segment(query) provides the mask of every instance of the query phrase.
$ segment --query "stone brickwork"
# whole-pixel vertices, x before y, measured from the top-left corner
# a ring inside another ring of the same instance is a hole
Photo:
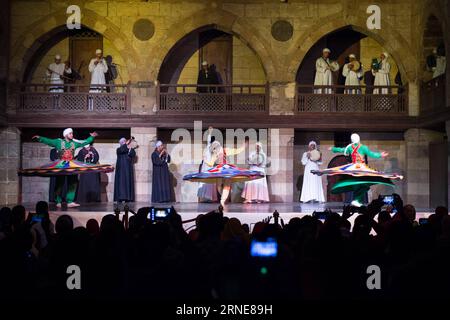
[[[151,191],[152,171],[151,154],[154,149],[154,144],[156,141],[157,133],[157,129],[153,127],[146,128],[136,127],[131,127],[131,135],[134,136],[140,147],[136,149],[137,158],[134,165],[135,173],[135,197],[137,201],[149,202],[151,199]]]
[[[354,30],[365,34],[375,41],[391,55],[391,61],[395,61],[405,83],[418,86],[420,79],[423,57],[421,41],[427,18],[433,13],[445,27],[448,23],[445,12],[436,1],[422,1],[400,0],[395,2],[383,1],[377,2],[381,9],[381,30],[369,31],[366,26],[367,15],[366,10],[371,1],[344,0],[332,3],[326,0],[316,1],[290,1],[283,3],[266,0],[254,1],[206,1],[194,0],[149,2],[119,1],[78,1],[82,11],[82,24],[102,34],[105,39],[105,50],[113,53],[117,62],[122,64],[123,81],[152,81],[156,79],[160,66],[170,49],[187,34],[201,27],[212,25],[223,31],[236,35],[245,47],[258,57],[250,63],[236,61],[235,80],[262,81],[262,71],[251,63],[260,62],[266,80],[272,83],[289,83],[294,81],[297,70],[308,50],[323,36],[344,26],[352,26]],[[70,3],[66,1],[29,1],[19,0],[12,2],[11,35],[11,52],[10,81],[20,79],[27,62],[36,48],[36,39],[57,27],[64,25],[67,19],[66,8]],[[147,41],[138,40],[133,33],[133,24],[142,17],[151,20],[155,27],[155,35]],[[288,21],[294,28],[292,39],[282,42],[275,40],[270,33],[272,24],[281,19]],[[413,115],[417,114],[419,100],[416,89],[409,91]],[[282,103],[273,107],[275,113],[286,113],[291,108]]]
[[[293,172],[294,142],[294,129],[288,128],[281,128],[279,129],[269,129],[269,141],[270,149],[268,156],[271,163],[269,168],[266,171],[268,178],[270,200],[273,202],[293,202],[293,194],[292,190],[294,182],[292,172]]]
[[[423,129],[411,129],[405,132],[406,152],[406,164],[405,168],[406,178],[405,184],[407,197],[405,202],[407,202],[419,207],[428,207],[430,202],[430,178],[429,169],[431,158],[429,151],[429,146],[430,142],[438,141],[442,141],[444,136],[442,133]]]
[[[17,171],[19,169],[20,157],[20,132],[15,128],[8,127],[4,128],[0,128],[0,138],[4,145],[0,149],[0,161],[2,164],[0,170],[0,204],[16,203],[19,196],[19,181]]]

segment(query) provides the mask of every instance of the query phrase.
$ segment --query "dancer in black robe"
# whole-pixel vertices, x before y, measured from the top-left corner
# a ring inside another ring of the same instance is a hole
[[[86,173],[79,176],[79,180],[77,194],[77,201],[82,203],[97,202],[101,202],[101,180],[100,173]],[[91,145],[87,145],[80,150],[76,158],[78,161],[93,164],[98,164],[99,160],[99,155],[96,149]]]
[[[168,202],[172,201],[172,186],[168,163],[170,163],[170,156],[161,141],[158,141],[155,146],[156,147],[154,151],[151,156],[153,165],[152,182],[152,199],[151,199],[153,203]]]
[[[125,138],[121,138],[119,142],[120,146],[117,150],[117,159],[115,171],[114,192],[114,202],[132,202],[135,200],[134,189],[134,175],[133,162],[135,158],[136,154],[135,150],[133,149]]]

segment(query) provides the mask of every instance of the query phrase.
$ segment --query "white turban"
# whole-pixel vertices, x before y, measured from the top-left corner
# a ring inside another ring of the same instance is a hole
[[[356,56],[354,54],[350,54],[349,57],[350,58],[355,58],[356,60]]]
[[[119,140],[119,144],[122,145],[126,143],[126,139],[123,137]]]
[[[58,54],[56,54],[55,57],[55,59],[60,60],[61,58],[62,57]]]
[[[63,137],[65,137],[69,134],[74,132],[73,131],[72,128],[66,128],[63,132]]]
[[[97,54],[101,54],[102,52],[102,50],[101,49],[97,49],[95,53]]]
[[[331,53],[331,50],[328,48],[324,48],[322,52],[326,52]]]
[[[313,145],[316,146],[317,146],[317,143],[314,141],[310,141],[308,145],[309,146]]]
[[[383,52],[383,56],[384,55],[386,59],[390,56],[389,55],[387,52]]]
[[[354,144],[356,144],[360,142],[360,136],[358,134],[354,133],[351,136],[351,142]]]
[[[207,66],[208,65],[207,61],[203,61],[202,64],[202,66]]]
[[[157,148],[162,145],[163,145],[162,141],[158,140],[155,144],[156,149]]]

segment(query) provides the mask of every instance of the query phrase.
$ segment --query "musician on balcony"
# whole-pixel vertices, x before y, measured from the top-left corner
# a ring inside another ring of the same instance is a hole
[[[105,74],[108,70],[107,62],[106,61],[103,57],[101,49],[97,49],[96,52],[96,57],[92,59],[91,60],[89,64],[89,71],[91,74],[91,85],[96,85],[95,87],[91,87],[90,92],[102,92],[103,87],[98,87],[98,85],[102,85],[106,84],[105,75]]]
[[[390,86],[390,79],[389,75],[391,66],[387,60],[389,56],[387,52],[383,52],[380,56],[380,60],[379,60],[377,65],[373,65],[372,68],[372,72],[375,77],[374,84],[375,88],[377,86]],[[388,94],[390,90],[388,89],[390,88],[382,88],[381,90],[377,88],[373,89],[373,94]]]
[[[345,86],[360,86],[360,80],[363,76],[363,72],[361,64],[356,60],[356,56],[353,54],[349,54],[349,63],[346,63],[343,68],[342,75],[346,78],[345,82]],[[346,89],[344,93],[351,94],[361,94],[361,88],[353,88],[351,89]]]
[[[331,94],[332,92],[331,86],[333,85],[333,76],[332,72],[335,72],[339,70],[339,64],[335,61],[331,61],[329,57],[331,52],[329,48],[324,48],[322,52],[322,56],[316,60],[316,71],[314,83],[315,86],[330,86],[330,88],[326,88],[324,89],[320,88],[314,90],[314,93],[322,94],[321,93]]]
[[[49,88],[49,91],[54,93],[59,92],[64,92],[64,86],[63,86],[66,75],[73,73],[70,67],[61,62],[61,57],[58,53],[55,57],[54,63],[50,64],[47,69],[46,74],[49,79],[51,84],[58,85],[54,87],[53,86]]]
[[[217,85],[220,83],[217,71],[209,66],[207,61],[203,61],[202,66],[199,72],[198,77],[197,84],[200,85]],[[216,87],[197,87],[197,92],[202,93],[213,93],[217,92]]]

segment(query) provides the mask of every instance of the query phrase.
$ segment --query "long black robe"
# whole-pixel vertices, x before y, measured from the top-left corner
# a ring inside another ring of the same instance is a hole
[[[50,177],[49,188],[49,202],[56,202],[55,190],[56,186],[56,176],[52,176]],[[67,186],[68,188],[67,181],[67,177],[64,178],[64,183],[61,195],[62,199],[62,201],[66,202]],[[50,152],[50,160],[53,161],[57,160],[59,158],[58,155],[58,151],[56,148],[52,148]]]
[[[79,180],[77,192],[77,201],[82,203],[97,202],[101,202],[101,180],[100,173],[86,173],[79,176]],[[97,164],[99,161],[99,155],[97,151],[94,147],[91,147],[90,150],[83,148],[80,150],[76,158],[79,162],[86,162],[92,164]],[[87,158],[85,157],[88,155],[89,151],[93,154]]]
[[[155,203],[160,202],[170,202],[172,199],[172,186],[168,163],[170,163],[170,155],[167,155],[160,157],[160,153],[155,150],[151,155],[153,165],[152,180],[152,197],[151,201]]]
[[[116,149],[117,159],[115,171],[114,194],[114,201],[122,201],[131,202],[135,200],[134,187],[134,173],[133,162],[136,154],[134,149],[129,149],[125,144]]]

